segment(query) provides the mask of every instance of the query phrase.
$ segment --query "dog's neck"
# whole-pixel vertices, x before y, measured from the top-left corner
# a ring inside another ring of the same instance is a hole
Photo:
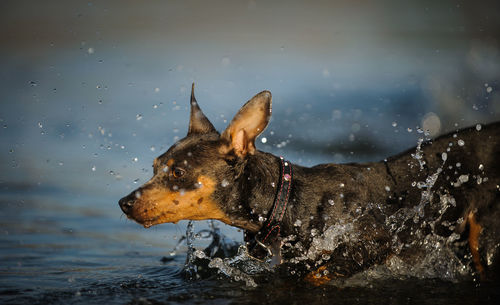
[[[273,207],[275,198],[280,186],[279,184],[280,178],[280,158],[268,153],[257,151],[255,155],[249,156],[245,167],[243,185],[242,199],[246,197],[246,204],[250,210],[253,221],[257,221],[260,228],[269,215]]]

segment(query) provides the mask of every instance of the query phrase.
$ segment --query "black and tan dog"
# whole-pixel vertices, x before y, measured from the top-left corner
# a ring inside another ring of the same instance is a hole
[[[269,249],[283,261],[307,267],[307,278],[321,284],[335,277],[349,276],[395,257],[409,264],[421,258],[429,236],[442,237],[446,246],[471,265],[482,278],[496,272],[500,240],[500,123],[473,127],[421,143],[415,148],[380,162],[356,164],[323,164],[309,168],[289,163],[281,158],[255,149],[255,139],[267,127],[271,114],[271,92],[263,91],[255,96],[242,107],[223,133],[219,134],[200,109],[192,91],[189,130],[187,136],[176,143],[154,161],[154,175],[150,181],[120,200],[119,205],[128,217],[147,227],[157,224],[185,220],[215,219],[244,230],[247,245],[257,257]]]

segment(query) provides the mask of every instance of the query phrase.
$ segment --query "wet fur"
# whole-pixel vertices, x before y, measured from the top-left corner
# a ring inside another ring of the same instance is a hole
[[[292,261],[310,247],[313,232],[320,234],[331,226],[344,222],[353,225],[357,235],[356,241],[340,243],[333,251],[325,253],[331,258],[323,263],[305,260],[302,264],[309,278],[318,283],[337,277],[349,276],[377,264],[381,264],[394,255],[392,244],[396,234],[401,242],[412,246],[404,248],[396,255],[410,264],[421,257],[421,237],[431,231],[441,236],[457,233],[463,237],[453,247],[466,259],[472,254],[476,270],[485,278],[487,272],[496,274],[499,242],[500,164],[500,122],[482,126],[480,131],[470,128],[448,134],[422,144],[423,169],[412,155],[416,152],[415,148],[380,162],[341,164],[323,164],[309,168],[293,164],[294,179],[281,231],[282,237],[293,236],[282,245],[282,255],[284,262]],[[182,194],[197,191],[200,175],[209,179],[214,189],[203,189],[203,196],[189,197],[191,202],[184,202],[194,210],[210,201],[210,209],[202,219],[216,219],[245,230],[248,235],[256,233],[271,210],[279,177],[279,157],[256,150],[253,142],[266,126],[269,120],[271,105],[270,92],[256,96],[244,105],[224,132],[220,135],[203,114],[192,94],[190,125],[188,135],[155,160],[155,174],[150,181],[119,201],[126,216],[146,226],[164,222],[175,222],[181,219],[174,217],[151,221],[155,216],[155,210],[147,206],[158,204],[147,198],[148,190],[161,189],[178,199],[162,203],[170,209],[179,204],[178,200],[184,200]],[[413,208],[421,202],[422,190],[415,185],[435,173],[442,168],[432,188],[431,204],[424,205],[423,218],[417,222],[409,220],[399,224],[401,230],[390,229],[386,218],[403,208]],[[440,217],[439,195],[447,194],[454,198],[457,206],[448,208]],[[194,211],[178,211],[186,219],[200,219]],[[176,178],[172,171],[177,165],[185,170],[185,175]],[[461,175],[468,175],[469,180],[459,186],[455,184]],[[321,274],[309,273],[311,268],[318,268]],[[474,242],[478,242],[476,254],[474,256]],[[443,165],[443,155],[446,151],[447,158]],[[460,138],[466,145],[457,145]],[[418,231],[424,235],[413,234]]]

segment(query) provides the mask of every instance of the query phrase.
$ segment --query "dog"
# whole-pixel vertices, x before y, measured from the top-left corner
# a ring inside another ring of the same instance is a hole
[[[193,84],[191,95],[190,118],[187,136],[173,145],[163,154],[154,160],[154,174],[150,180],[118,202],[126,216],[147,227],[163,223],[176,223],[181,220],[201,220],[214,219],[244,230],[246,245],[250,254],[259,259],[273,256],[275,260],[296,266],[303,277],[318,286],[337,278],[346,278],[374,266],[403,261],[409,267],[429,254],[429,235],[441,241],[443,251],[451,251],[468,265],[473,274],[485,279],[497,274],[500,237],[500,123],[475,126],[425,141],[419,140],[417,147],[379,162],[339,164],[323,164],[308,168],[256,149],[255,140],[264,130],[270,121],[272,99],[270,91],[260,92],[244,104],[223,132],[219,133],[201,110],[195,98]]]

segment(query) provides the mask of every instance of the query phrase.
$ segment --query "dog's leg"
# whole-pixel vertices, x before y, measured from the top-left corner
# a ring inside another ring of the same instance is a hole
[[[479,239],[482,229],[481,225],[477,223],[474,212],[469,212],[467,220],[469,227],[469,232],[468,241],[470,250],[475,267],[477,271],[480,275],[481,280],[486,279],[484,267],[481,262],[481,258],[479,252]]]

